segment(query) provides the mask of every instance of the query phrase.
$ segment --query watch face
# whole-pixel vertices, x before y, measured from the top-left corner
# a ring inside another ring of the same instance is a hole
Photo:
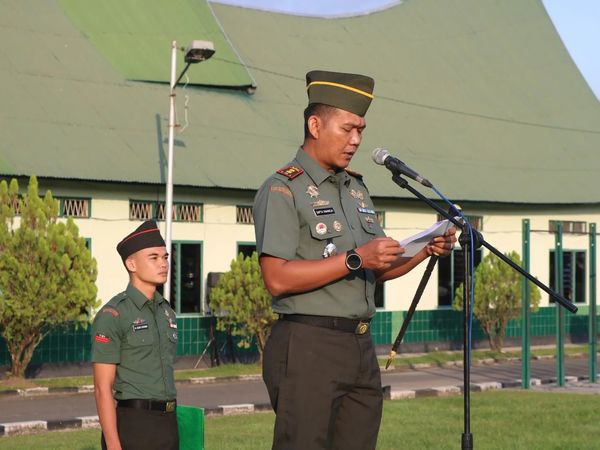
[[[361,267],[362,263],[362,259],[359,255],[355,253],[352,253],[348,255],[346,259],[346,263],[347,267],[351,270],[357,270]]]

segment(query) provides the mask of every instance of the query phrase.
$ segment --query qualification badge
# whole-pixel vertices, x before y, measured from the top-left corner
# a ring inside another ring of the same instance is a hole
[[[306,193],[310,196],[311,200],[313,198],[317,198],[319,195],[318,189],[317,187],[313,185],[308,185]]]
[[[326,224],[321,222],[316,225],[315,228],[316,233],[320,235],[323,235],[327,233],[327,226]]]
[[[333,222],[333,228],[336,232],[340,232],[342,230],[342,226],[341,222],[340,222],[336,220],[336,221]]]
[[[322,254],[323,258],[327,258],[331,256],[335,256],[337,253],[337,249],[336,245],[332,242],[328,242],[324,249]]]

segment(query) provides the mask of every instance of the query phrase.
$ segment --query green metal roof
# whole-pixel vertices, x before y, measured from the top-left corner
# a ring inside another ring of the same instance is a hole
[[[73,22],[97,49],[125,79],[133,80],[169,82],[171,41],[176,40],[179,47],[184,47],[194,39],[213,41],[219,57],[238,63],[232,64],[215,59],[204,62],[202,71],[189,71],[189,83],[205,85],[237,87],[254,85],[254,81],[249,73],[243,66],[211,12],[210,7],[205,0],[171,0],[167,1],[153,0],[59,0],[59,3]],[[182,52],[178,52],[179,68],[184,64]]]
[[[375,77],[375,99],[367,116],[368,127],[352,168],[363,173],[373,195],[381,197],[408,197],[390,181],[388,171],[370,162],[371,149],[382,145],[435,183],[450,199],[524,203],[600,203],[600,106],[567,53],[539,0],[437,2],[433,0],[408,0],[388,10],[356,18],[322,19],[289,16],[213,4],[216,15],[259,85],[253,96],[240,91],[188,86],[177,91],[178,122],[184,124],[184,96],[188,95],[188,127],[176,137],[174,178],[177,185],[255,190],[268,175],[292,158],[302,139],[302,111],[306,104],[304,72],[316,68],[364,73]],[[0,85],[2,136],[0,143],[0,174],[126,182],[165,183],[168,88],[161,84],[131,82],[94,41],[74,27],[55,0],[0,0]],[[221,63],[243,69],[238,60],[216,50]],[[190,67],[190,76],[204,76],[210,61]],[[95,25],[98,30],[115,30],[107,15]],[[165,37],[163,63],[168,69],[168,49],[171,37]],[[121,11],[129,11],[135,0],[121,0]]]

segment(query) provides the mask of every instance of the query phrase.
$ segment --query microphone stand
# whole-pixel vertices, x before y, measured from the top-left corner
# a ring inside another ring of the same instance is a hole
[[[395,357],[400,344],[411,320],[431,275],[433,269],[439,258],[437,255],[432,255],[429,260],[428,264],[419,284],[404,321],[391,349],[385,368],[387,370]]]
[[[397,351],[405,333],[412,319],[414,313],[423,293],[425,288],[427,285],[434,267],[439,259],[439,256],[433,254],[430,258],[427,266],[415,293],[414,297],[408,310],[407,315],[395,340],[386,363],[385,369],[387,370],[397,354]],[[459,215],[455,205],[453,205],[448,210],[449,214],[455,216]]]
[[[469,344],[470,326],[469,319],[471,312],[470,298],[471,294],[471,279],[473,275],[470,270],[471,264],[471,238],[469,234],[469,225],[460,221],[411,186],[406,179],[402,178],[400,173],[394,172],[392,178],[395,183],[402,188],[407,190],[443,217],[446,218],[462,231],[459,240],[464,252],[465,264],[463,292],[463,328],[464,332],[463,341],[463,373],[464,381],[463,386],[464,408],[464,428],[461,439],[461,450],[473,450],[473,438],[470,428],[470,351]],[[571,302],[542,283],[485,240],[480,232],[471,229],[473,236],[473,250],[483,246],[523,276],[547,293],[562,307],[573,313],[577,312],[577,307]]]

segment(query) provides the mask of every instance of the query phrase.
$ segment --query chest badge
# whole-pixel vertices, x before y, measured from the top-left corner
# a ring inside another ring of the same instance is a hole
[[[358,203],[361,208],[366,208],[367,206],[365,202],[364,201],[364,194],[362,191],[353,189],[350,192],[350,194],[353,198],[357,200]]]
[[[342,229],[342,223],[336,220],[333,223],[333,228],[336,232],[340,232]]]
[[[315,228],[316,233],[320,235],[323,235],[327,233],[327,226],[326,224],[321,222],[316,225]]]
[[[326,200],[318,199],[312,203],[312,207],[315,208],[327,206],[330,204],[330,201]]]
[[[337,253],[337,249],[336,245],[332,242],[328,242],[324,249],[322,254],[323,258],[327,258],[331,256],[335,256]]]
[[[318,198],[319,194],[318,189],[317,187],[313,185],[309,185],[307,188],[306,193],[307,194],[309,195],[311,199],[316,198]]]
[[[141,330],[145,330],[149,328],[148,322],[147,321],[140,318],[138,318],[133,322],[132,327],[133,331],[136,332]]]
[[[350,195],[357,200],[363,201],[364,199],[364,195],[361,191],[353,189],[350,191]]]

